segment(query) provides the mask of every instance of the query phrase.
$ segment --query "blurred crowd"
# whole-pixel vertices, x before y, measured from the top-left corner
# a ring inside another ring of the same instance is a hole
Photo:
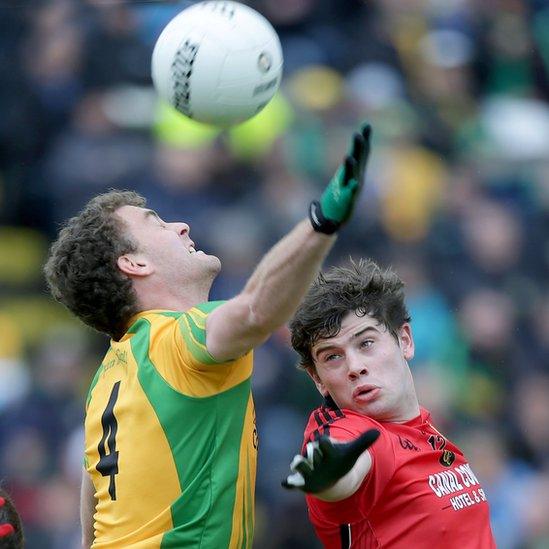
[[[82,423],[86,391],[109,341],[75,321],[48,297],[41,271],[48,246],[63,220],[77,212],[91,196],[111,188],[133,189],[143,194],[164,219],[188,221],[196,246],[221,258],[223,266],[211,298],[226,299],[240,290],[261,255],[306,213],[309,201],[321,191],[345,153],[352,132],[363,119],[371,122],[376,135],[364,194],[352,222],[344,228],[329,265],[366,255],[395,268],[406,283],[417,350],[412,367],[421,401],[444,432],[462,446],[489,496],[494,532],[500,549],[540,549],[549,547],[549,55],[549,0],[258,0],[246,2],[268,17],[280,35],[285,59],[284,80],[275,100],[253,120],[224,133],[188,121],[156,98],[150,79],[150,57],[156,38],[170,18],[192,2],[105,0],[13,0],[0,3],[0,484],[12,495],[22,516],[29,549],[73,549],[79,547],[78,501],[83,449]],[[320,398],[305,374],[295,369],[296,359],[283,328],[256,352],[255,398],[260,439],[255,547],[290,549],[319,547],[307,519],[303,497],[279,487],[291,457],[299,449],[306,418]]]

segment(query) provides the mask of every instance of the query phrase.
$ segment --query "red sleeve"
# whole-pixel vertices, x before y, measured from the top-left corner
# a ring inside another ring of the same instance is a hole
[[[356,522],[365,518],[376,503],[395,471],[395,452],[390,434],[379,423],[364,416],[355,415],[355,417],[348,415],[330,426],[330,437],[336,440],[349,441],[371,428],[377,428],[380,432],[380,436],[369,450],[372,460],[372,467],[361,486],[353,495],[346,499],[335,502],[325,502],[311,495],[307,495],[307,502],[312,521],[316,524],[326,521],[335,524],[343,524]]]

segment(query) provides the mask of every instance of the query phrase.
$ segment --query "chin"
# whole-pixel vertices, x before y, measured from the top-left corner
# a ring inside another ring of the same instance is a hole
[[[213,273],[217,274],[220,272],[221,268],[221,263],[220,259],[216,256],[210,255],[212,256],[208,256],[208,260],[209,259],[212,266],[211,268]]]
[[[201,259],[203,260],[201,271],[209,278],[214,279],[219,273],[221,269],[221,263],[218,257],[211,255],[209,255]]]
[[[385,409],[382,405],[376,405],[376,403],[373,403],[369,405],[360,406],[354,405],[353,409],[358,412],[375,420],[380,420],[380,421],[384,420],[387,415],[387,411]]]

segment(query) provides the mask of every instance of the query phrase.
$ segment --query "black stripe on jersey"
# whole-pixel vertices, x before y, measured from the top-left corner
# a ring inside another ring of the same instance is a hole
[[[326,427],[322,429],[322,431],[319,429],[314,430],[311,434],[309,438],[309,442],[315,441],[319,439],[322,435],[326,435],[329,436],[329,426],[326,426]]]
[[[321,411],[323,416],[325,419],[325,421],[329,423],[333,422],[335,418],[333,418],[330,412],[331,411],[324,407],[320,408],[320,412]]]
[[[331,397],[328,395],[325,399],[323,404],[312,413],[318,427],[312,432],[309,440],[312,441],[316,440],[323,435],[329,436],[330,432],[330,425],[339,419],[346,417],[343,412],[339,409]]]
[[[319,414],[320,409],[321,408],[317,409],[316,409],[313,414],[318,427],[322,427],[324,423],[324,421],[320,416],[320,412]]]
[[[339,408],[331,398],[329,395],[325,399],[324,404],[320,407],[325,417],[327,417],[329,421],[333,421],[337,419],[344,418],[345,415]]]
[[[322,408],[326,409],[330,414],[335,414],[336,417],[341,418],[345,417],[345,415],[338,406],[329,394],[324,398],[324,402]]]
[[[318,427],[313,433],[313,440],[317,440],[321,435],[329,436],[329,425],[333,420],[330,418],[327,422],[321,418],[320,413],[320,409],[316,409],[313,414]]]
[[[350,549],[352,541],[351,536],[351,524],[340,524],[340,535],[341,549]]]

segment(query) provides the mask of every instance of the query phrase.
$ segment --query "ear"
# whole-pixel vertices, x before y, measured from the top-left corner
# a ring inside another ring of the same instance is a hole
[[[138,254],[127,254],[120,256],[117,260],[117,266],[123,273],[131,277],[140,277],[147,276],[153,273],[154,271],[153,265],[144,257]]]
[[[411,360],[414,356],[415,350],[415,346],[413,338],[411,326],[409,323],[405,323],[399,330],[399,344],[402,351],[404,357],[407,361]]]
[[[317,389],[323,397],[325,397],[329,394],[323,383],[317,373],[314,367],[315,366],[311,367],[308,367],[306,371],[313,381],[314,382]]]

